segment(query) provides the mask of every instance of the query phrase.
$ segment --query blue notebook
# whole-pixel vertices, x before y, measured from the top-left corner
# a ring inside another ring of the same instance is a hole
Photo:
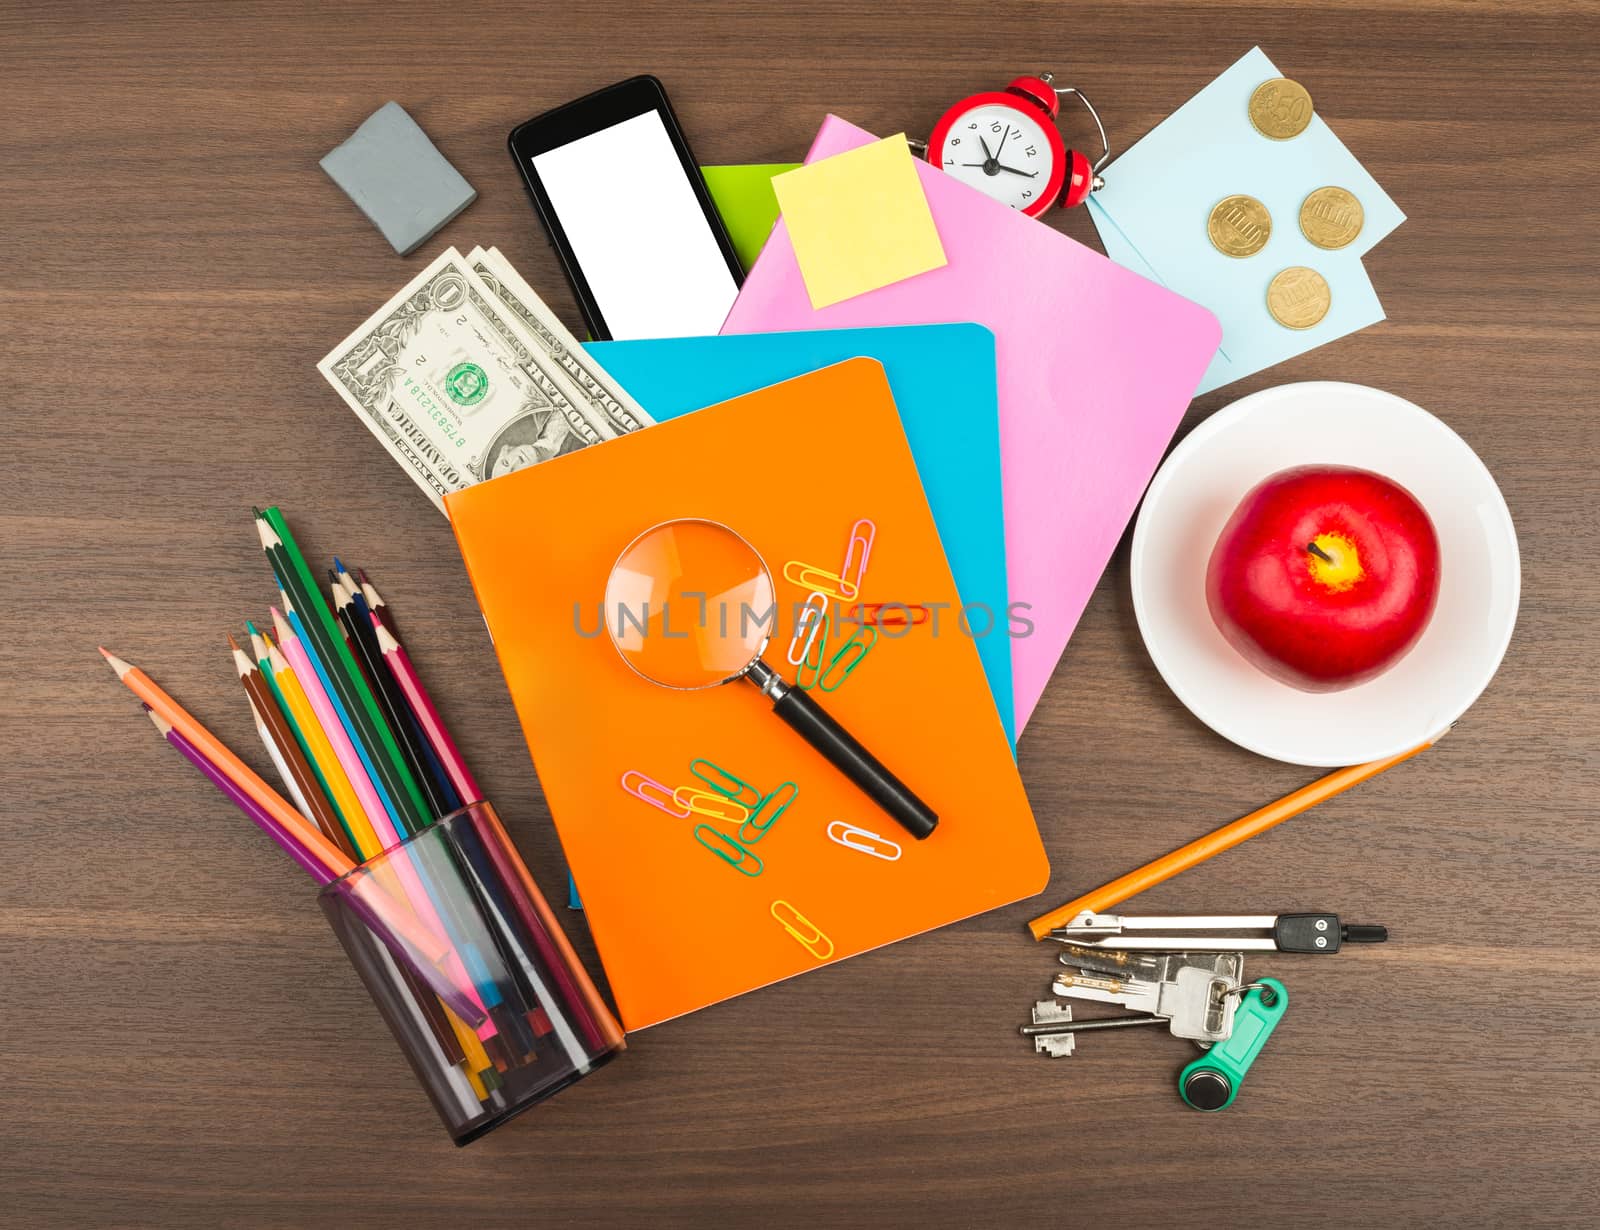
[[[918,326],[583,343],[599,362],[659,422],[855,357],[867,356],[882,362],[962,603],[994,613],[987,634],[975,638],[1001,722],[1014,750],[1016,741],[1008,612],[1009,603],[1002,496],[994,335],[977,324],[935,324]],[[773,492],[803,497],[806,472],[816,467],[852,465],[848,423],[830,422],[826,407],[819,407],[814,422],[794,424],[792,453],[771,459]],[[941,622],[940,635],[962,635],[952,611]],[[984,616],[975,609],[969,622],[975,633],[983,630]]]

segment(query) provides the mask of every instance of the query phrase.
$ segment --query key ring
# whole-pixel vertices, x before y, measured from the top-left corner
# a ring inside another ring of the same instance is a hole
[[[1224,992],[1225,997],[1240,997],[1252,990],[1258,990],[1263,992],[1261,999],[1265,1006],[1270,1007],[1276,1002],[1277,992],[1269,983],[1261,982],[1254,982],[1233,987]]]
[[[1079,90],[1074,87],[1057,87],[1051,86],[1058,98],[1070,95],[1079,99],[1088,111],[1096,125],[1102,145],[1102,155],[1092,166],[1092,171],[1097,175],[1096,191],[1103,185],[1098,179],[1098,173],[1110,159],[1109,143],[1104,126],[1092,102]],[[1039,73],[1039,80],[1049,84],[1053,82],[1053,74],[1047,71]]]

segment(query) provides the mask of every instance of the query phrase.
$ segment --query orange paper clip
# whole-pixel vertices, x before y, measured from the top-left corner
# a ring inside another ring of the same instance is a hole
[[[772,826],[784,813],[797,796],[798,788],[794,781],[784,783],[762,799],[754,814],[740,826],[738,833],[739,839],[747,844],[753,844],[761,839]]]
[[[843,565],[840,570],[841,588],[846,590],[845,597],[853,597],[859,594],[876,536],[876,524],[868,518],[861,518],[853,525]]]
[[[750,818],[751,809],[721,794],[690,787],[679,787],[671,793],[673,801],[691,813],[707,816],[713,819],[734,824],[741,824]]]
[[[826,960],[834,954],[834,943],[813,923],[786,901],[780,899],[772,902],[770,909],[771,914],[789,934],[819,960]]]
[[[803,589],[815,591],[843,600],[855,597],[857,591],[852,587],[847,588],[843,578],[831,571],[796,560],[790,560],[784,566],[784,578]]]
[[[921,625],[927,622],[930,616],[930,609],[921,604],[892,602],[859,603],[849,609],[846,618],[849,622],[886,628],[902,628]]]
[[[855,670],[877,642],[879,632],[875,626],[862,624],[832,657],[817,682],[818,689],[830,693],[837,690]]]
[[[694,830],[695,840],[705,848],[741,873],[752,878],[760,875],[764,868],[760,858],[731,837],[710,825],[697,824]]]
[[[789,664],[798,667],[804,663],[824,624],[829,604],[828,595],[813,590],[802,606],[797,617],[795,628],[786,657]]]
[[[652,806],[677,818],[688,818],[691,813],[685,805],[678,803],[672,790],[637,770],[628,770],[621,776],[621,786],[628,793]]]
[[[831,822],[826,831],[827,837],[840,845],[886,861],[898,861],[904,852],[897,843],[870,830],[844,821]]]

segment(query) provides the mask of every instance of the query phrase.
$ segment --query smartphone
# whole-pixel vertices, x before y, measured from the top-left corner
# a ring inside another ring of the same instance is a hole
[[[528,120],[510,132],[509,149],[575,293],[589,331],[596,340],[618,340],[714,334],[720,329],[744,279],[738,260],[660,81],[649,75],[630,78]]]

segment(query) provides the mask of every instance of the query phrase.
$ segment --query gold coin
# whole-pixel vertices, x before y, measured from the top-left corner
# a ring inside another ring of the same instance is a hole
[[[1323,249],[1336,250],[1345,247],[1359,235],[1364,222],[1364,211],[1358,199],[1346,189],[1328,185],[1315,191],[1304,200],[1300,213],[1300,227],[1307,240]]]
[[[1327,281],[1313,269],[1298,266],[1285,269],[1273,278],[1267,290],[1267,305],[1272,316],[1285,327],[1300,330],[1311,328],[1322,320],[1331,306],[1331,293]]]
[[[1274,140],[1286,140],[1297,136],[1307,128],[1313,115],[1313,104],[1309,92],[1299,83],[1287,78],[1274,78],[1259,85],[1250,98],[1248,109],[1250,123],[1263,135]]]
[[[1265,206],[1253,197],[1241,194],[1227,197],[1218,203],[1211,212],[1207,223],[1208,236],[1215,247],[1225,255],[1237,258],[1249,257],[1260,251],[1266,245],[1271,232],[1271,217]]]

